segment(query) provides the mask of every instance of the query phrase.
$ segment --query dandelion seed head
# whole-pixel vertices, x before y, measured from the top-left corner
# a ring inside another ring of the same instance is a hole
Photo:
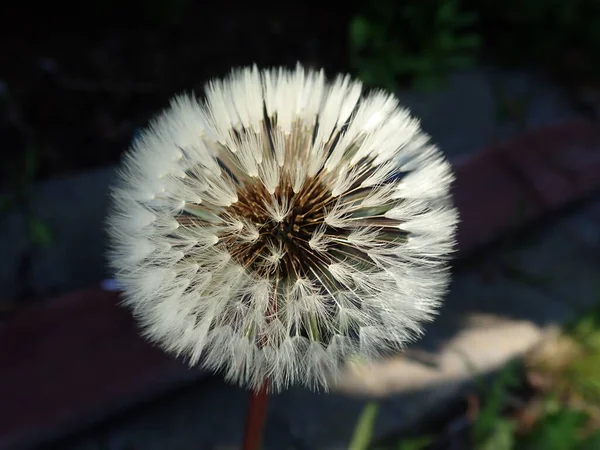
[[[232,71],[228,78],[208,83],[203,100],[181,95],[145,130],[125,156],[112,193],[113,205],[108,221],[111,239],[110,262],[124,290],[125,303],[131,307],[147,337],[168,351],[223,374],[228,380],[257,389],[267,377],[274,392],[299,383],[315,389],[327,389],[351,357],[376,358],[391,349],[398,350],[421,334],[423,323],[433,318],[448,284],[448,260],[453,249],[457,215],[448,192],[453,176],[447,161],[393,96],[383,92],[363,93],[361,84],[343,75],[329,82],[323,74],[298,67],[294,70],[279,69],[259,71],[256,67]]]

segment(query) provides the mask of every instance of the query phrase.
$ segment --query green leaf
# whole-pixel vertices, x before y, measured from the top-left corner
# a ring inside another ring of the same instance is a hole
[[[600,430],[597,430],[591,435],[584,439],[581,445],[581,450],[595,450],[600,449]]]
[[[363,410],[359,419],[349,446],[349,450],[367,450],[371,442],[375,419],[376,419],[379,407],[378,403],[374,402],[369,402]]]
[[[600,404],[600,381],[597,377],[600,372],[600,354],[598,348],[595,349],[587,347],[583,355],[576,359],[567,367],[564,375],[571,388],[580,394],[590,404]]]
[[[587,415],[581,411],[563,408],[554,413],[549,414],[543,417],[525,440],[526,448],[531,448],[535,450],[576,450],[580,448],[580,432],[587,419]]]
[[[36,218],[29,218],[29,234],[32,241],[36,244],[41,246],[45,248],[51,245],[53,241],[53,234],[51,230],[48,225]]]
[[[482,442],[476,446],[477,450],[511,450],[515,448],[515,433],[514,435],[515,425],[512,421],[504,419],[498,419],[495,423],[491,434]]]
[[[415,438],[404,440],[399,444],[398,450],[423,450],[435,441],[431,436],[424,436]]]
[[[592,308],[576,320],[568,324],[565,328],[566,333],[584,345],[595,349],[600,347],[600,305]]]

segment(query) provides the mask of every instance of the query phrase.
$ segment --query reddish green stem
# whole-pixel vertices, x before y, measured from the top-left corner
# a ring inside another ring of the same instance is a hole
[[[261,387],[258,391],[252,391],[248,405],[243,444],[243,450],[259,450],[266,416],[268,400],[268,389],[269,383],[266,379]]]

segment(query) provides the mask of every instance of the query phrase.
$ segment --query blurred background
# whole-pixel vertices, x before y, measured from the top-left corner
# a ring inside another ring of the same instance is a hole
[[[140,129],[179,92],[201,92],[206,81],[241,65],[293,67],[297,62],[334,74],[348,71],[368,86],[394,91],[457,167],[491,145],[574,120],[596,121],[600,99],[600,3],[595,0],[447,0],[315,2],[266,2],[166,0],[94,0],[74,5],[51,3],[6,5],[0,17],[0,247],[0,326],[7,330],[16,313],[106,279],[104,224],[107,190],[117,161]],[[265,449],[361,448],[360,440],[384,449],[600,449],[600,315],[597,310],[599,299],[600,199],[596,191],[572,198],[567,207],[514,234],[498,236],[494,243],[457,262],[454,285],[438,320],[411,352],[362,377],[350,375],[338,394],[321,396],[298,389],[274,398],[265,435]],[[203,375],[165,394],[110,410],[86,427],[67,427],[42,443],[28,444],[21,448],[94,449],[234,449],[241,438],[246,393],[225,385],[216,377]],[[449,347],[465,348],[469,362],[446,363]],[[8,373],[20,363],[4,354],[0,369]],[[9,408],[0,396],[0,409],[10,416]],[[538,145],[553,145],[543,134]],[[590,161],[597,165],[598,148]]]

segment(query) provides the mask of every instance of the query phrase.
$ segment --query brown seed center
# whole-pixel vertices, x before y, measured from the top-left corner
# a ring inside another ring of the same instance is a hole
[[[268,193],[262,184],[256,183],[247,187],[238,194],[238,201],[227,209],[225,213],[231,217],[236,217],[258,230],[258,235],[252,242],[240,237],[244,233],[224,239],[224,243],[233,259],[252,272],[262,277],[276,276],[282,279],[290,278],[294,280],[308,275],[307,270],[321,258],[310,248],[309,241],[316,230],[324,221],[324,207],[330,197],[319,181],[310,180],[295,194],[288,183],[282,183],[273,194]],[[279,212],[286,213],[278,220],[273,213],[273,205],[279,205]]]

